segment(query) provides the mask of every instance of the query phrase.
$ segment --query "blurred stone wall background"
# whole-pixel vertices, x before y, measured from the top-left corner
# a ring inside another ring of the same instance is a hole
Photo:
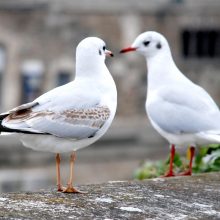
[[[0,110],[5,111],[20,104],[30,101],[41,94],[55,87],[74,79],[75,49],[80,40],[88,36],[98,36],[106,41],[108,49],[113,51],[116,56],[112,59],[107,59],[106,63],[116,82],[118,91],[118,110],[112,127],[102,140],[91,147],[79,152],[79,156],[76,179],[79,183],[100,182],[113,179],[121,179],[132,178],[132,172],[143,159],[164,158],[168,153],[168,145],[151,127],[145,114],[144,104],[146,95],[146,66],[144,58],[136,54],[119,55],[119,51],[122,47],[129,46],[139,33],[150,30],[158,31],[166,36],[170,44],[175,61],[182,71],[191,79],[205,88],[219,104],[220,102],[220,61],[220,1],[216,0],[117,0],[61,0],[0,0]],[[52,154],[38,153],[22,147],[19,141],[13,137],[5,136],[0,138],[0,191],[8,191],[20,189],[34,189],[53,184],[55,172],[55,168]],[[68,172],[68,159],[66,154],[64,158],[65,166],[64,172]]]

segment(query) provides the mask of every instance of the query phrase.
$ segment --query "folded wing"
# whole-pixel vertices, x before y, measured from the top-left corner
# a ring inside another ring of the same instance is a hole
[[[147,107],[148,114],[151,120],[155,123],[162,129],[167,132],[175,134],[188,133],[193,133],[211,131],[216,131],[218,134],[220,131],[220,114],[219,110],[217,106],[209,95],[203,90],[199,87],[190,87],[189,89],[186,87],[178,87],[172,86],[172,87],[160,90],[155,101],[152,101]]]
[[[76,139],[80,139],[89,137],[94,136],[97,131],[103,126],[108,119],[110,115],[110,111],[107,106],[99,106],[99,105],[87,107],[82,109],[78,108],[68,109],[60,111],[44,110],[38,111],[34,111],[35,106],[37,108],[39,104],[35,103],[29,104],[23,105],[9,112],[7,116],[2,120],[2,126],[7,129],[11,129],[11,132],[37,133],[42,134],[42,133],[54,135],[58,137]]]

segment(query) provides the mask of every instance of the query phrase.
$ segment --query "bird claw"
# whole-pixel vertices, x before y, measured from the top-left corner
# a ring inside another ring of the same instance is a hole
[[[84,192],[77,189],[72,186],[66,186],[68,187],[63,187],[62,190],[63,193],[77,193],[84,194],[88,192]]]
[[[62,185],[57,185],[57,191],[59,192],[61,192],[66,188],[61,186]]]
[[[164,175],[162,177],[166,178],[167,177],[173,177],[177,175],[173,172],[171,171],[170,171],[168,172]]]
[[[178,174],[178,176],[191,176],[192,175],[192,171],[190,170],[188,170],[184,172]]]

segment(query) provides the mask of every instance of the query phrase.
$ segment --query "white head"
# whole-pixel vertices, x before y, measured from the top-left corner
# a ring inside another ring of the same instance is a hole
[[[106,49],[106,45],[104,41],[102,39],[95,37],[88,37],[84,39],[78,44],[78,45],[76,49],[76,59],[82,59],[88,61],[86,62],[90,61],[91,58],[93,60],[91,61],[98,60],[103,62],[106,56],[113,56],[113,53],[110,51]]]
[[[132,51],[136,51],[140,53],[146,57],[147,58],[149,58],[159,54],[167,52],[170,53],[170,49],[167,41],[165,37],[159,33],[157,32],[149,31],[143,33],[138,36],[130,47],[122,49],[120,52],[120,53],[124,53]]]
[[[81,76],[85,75],[87,76],[93,74],[97,74],[97,70],[106,67],[104,62],[107,55],[108,56],[113,56],[112,52],[106,49],[106,46],[104,41],[99,38],[95,37],[88,37],[84,39],[78,44],[78,45],[76,49],[76,77],[77,75]]]

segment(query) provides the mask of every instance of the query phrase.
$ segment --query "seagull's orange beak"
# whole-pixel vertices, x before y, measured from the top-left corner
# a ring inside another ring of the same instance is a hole
[[[110,56],[113,57],[115,55],[109,50],[105,50],[105,54],[106,56]]]
[[[127,47],[129,48],[125,48],[120,51],[120,53],[125,53],[133,51],[136,51],[138,49],[134,47]]]

